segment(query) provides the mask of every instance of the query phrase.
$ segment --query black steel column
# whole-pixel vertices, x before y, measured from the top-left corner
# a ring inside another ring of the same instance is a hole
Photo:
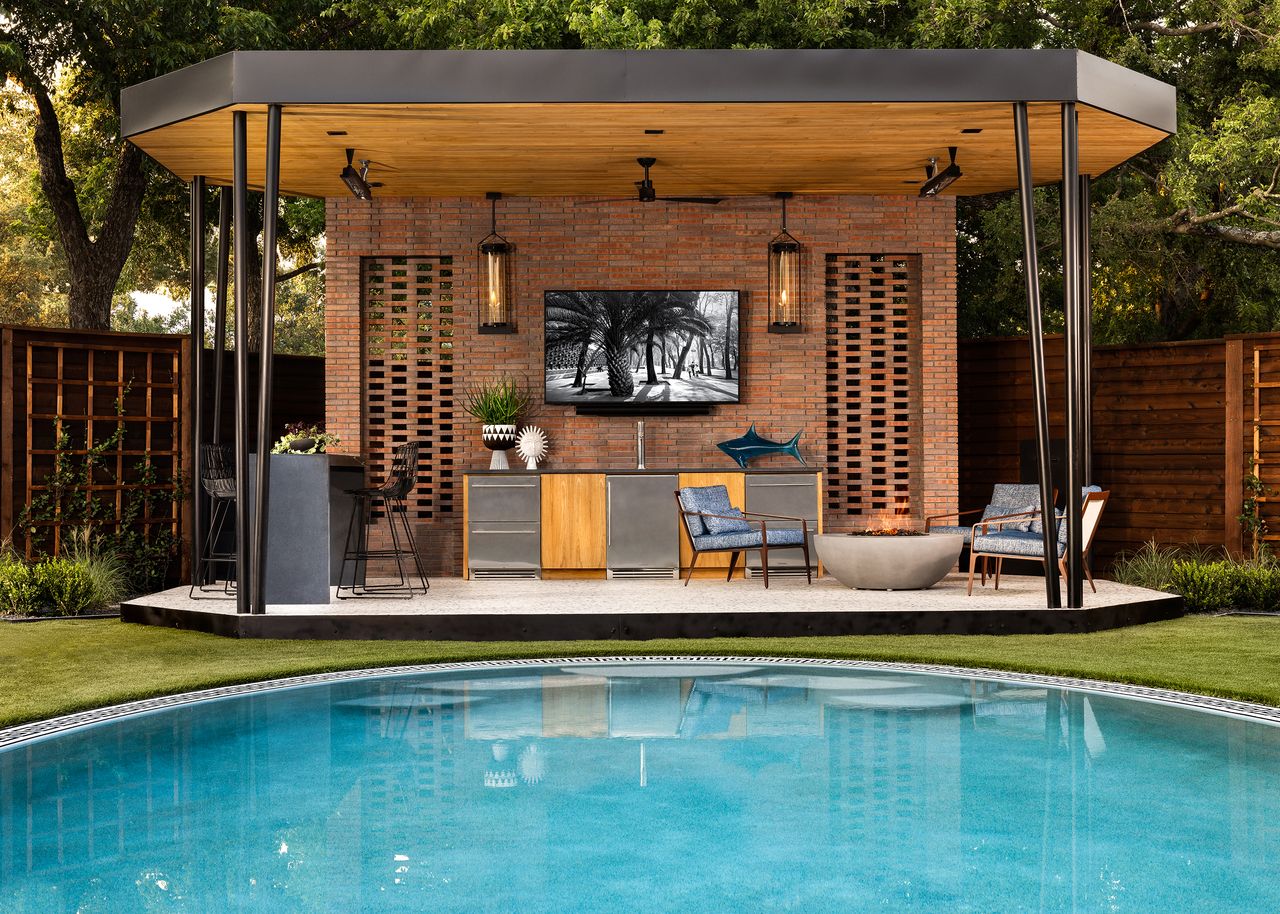
[[[232,197],[230,188],[221,187],[219,198],[219,221],[215,292],[215,307],[213,353],[213,403],[210,438],[212,443],[221,443],[221,425],[223,406],[223,386],[227,314],[228,274],[230,247]]]
[[[1043,534],[1047,606],[1059,609],[1061,602],[1058,572],[1056,564],[1056,524],[1052,523],[1053,508],[1048,407],[1038,260],[1027,106],[1025,102],[1013,104],[1018,182],[1024,240],[1024,264],[1027,286],[1028,314],[1028,330],[1036,433],[1038,478],[1044,515]]]
[[[197,575],[200,557],[203,553],[205,510],[205,499],[200,481],[202,468],[201,449],[205,436],[202,419],[204,352],[205,337],[204,329],[205,258],[204,235],[205,216],[204,211],[205,177],[195,175],[189,185],[190,287],[190,329],[192,362],[190,395],[192,424],[191,434],[192,474],[192,487],[191,574]]]
[[[268,107],[267,120],[265,173],[263,199],[263,221],[261,339],[259,358],[259,386],[255,508],[251,579],[253,588],[250,612],[260,614],[265,613],[265,570],[267,557],[271,431],[272,379],[274,335],[274,317],[277,253],[277,214],[279,191],[281,105],[273,104]]]
[[[1080,608],[1083,604],[1083,571],[1081,551],[1081,491],[1083,486],[1081,381],[1083,374],[1083,336],[1082,332],[1080,192],[1078,148],[1078,121],[1074,103],[1067,102],[1061,105],[1062,141],[1062,219],[1065,338],[1065,421],[1066,429],[1065,508],[1067,527],[1066,566],[1067,608]]]
[[[1081,385],[1082,409],[1082,436],[1083,482],[1085,486],[1094,484],[1093,462],[1092,407],[1092,354],[1091,331],[1092,320],[1091,243],[1091,175],[1080,175],[1080,231],[1081,295],[1083,322],[1081,328],[1083,367]]]
[[[233,116],[233,161],[234,281],[235,331],[234,340],[236,381],[234,455],[236,482],[236,547],[237,577],[236,600],[238,613],[249,613],[252,588],[250,560],[250,492],[248,484],[250,419],[249,404],[247,281],[248,247],[254,241],[247,230],[247,116],[245,111],[234,111]]]

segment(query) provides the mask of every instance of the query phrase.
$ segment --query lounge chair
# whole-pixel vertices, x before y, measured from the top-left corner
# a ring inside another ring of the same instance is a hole
[[[1017,515],[983,520],[972,527],[968,587],[968,595],[972,594],[974,573],[979,560],[982,559],[982,585],[986,581],[988,562],[995,559],[994,587],[998,589],[1003,559],[1044,560],[1044,544],[1039,511],[1028,511]],[[1084,572],[1094,593],[1097,589],[1086,561],[1110,492],[1094,486],[1083,489],[1082,528]],[[1059,572],[1066,577],[1066,518],[1060,514],[1055,514],[1058,523],[1057,556]]]
[[[765,589],[769,586],[768,554],[771,549],[798,548],[803,550],[807,580],[812,583],[809,555],[807,522],[804,518],[742,511],[732,506],[725,486],[683,487],[675,493],[680,520],[692,550],[689,572],[684,581],[686,587],[702,553],[731,552],[731,557],[726,580],[731,580],[740,553],[753,550],[760,551],[762,574]],[[768,525],[771,520],[800,524],[799,528]]]
[[[994,484],[989,504],[984,507],[928,516],[925,520],[925,532],[936,533],[959,534],[963,536],[965,545],[970,545],[973,528],[973,524],[937,524],[936,521],[951,518],[958,520],[969,515],[979,515],[984,521],[1034,510],[1041,504],[1039,484]],[[1053,496],[1056,503],[1056,489]]]

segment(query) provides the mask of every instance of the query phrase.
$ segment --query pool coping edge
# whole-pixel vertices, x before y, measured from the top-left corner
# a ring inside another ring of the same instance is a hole
[[[1056,688],[1130,698],[1280,726],[1280,707],[1134,684],[975,667],[886,661],[804,657],[664,654],[658,655],[535,658],[435,663],[335,671],[264,680],[152,697],[17,725],[0,729],[0,752],[113,720],[145,715],[186,705],[247,695],[366,678],[386,678],[427,673],[476,672],[544,666],[596,666],[636,663],[730,663],[918,673]]]

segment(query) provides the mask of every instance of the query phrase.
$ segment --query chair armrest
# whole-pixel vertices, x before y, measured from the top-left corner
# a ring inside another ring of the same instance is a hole
[[[786,520],[800,522],[804,522],[804,518],[796,516],[770,514],[759,512],[743,512],[743,517],[757,517],[782,520]]]
[[[924,518],[926,525],[933,521],[951,517],[958,518],[968,515],[982,512],[986,508],[979,508],[975,509],[969,509],[960,511],[929,515]]]
[[[973,537],[986,534],[988,526],[1002,527],[1004,523],[1012,522],[1029,518],[1033,519],[1041,515],[1041,511],[1037,509],[1029,512],[1021,512],[985,518],[978,523],[973,525],[972,532]]]
[[[764,521],[758,520],[754,520],[749,516],[745,514],[740,516],[712,514],[705,512],[700,512],[686,511],[682,510],[682,514],[694,516],[715,518],[731,520],[745,520],[750,523],[764,524]]]

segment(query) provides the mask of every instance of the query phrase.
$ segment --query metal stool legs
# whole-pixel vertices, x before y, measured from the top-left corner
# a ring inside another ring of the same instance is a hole
[[[234,511],[235,500],[226,498],[213,498],[209,527],[201,555],[192,574],[192,582],[188,597],[197,598],[196,592],[207,593],[220,589],[224,596],[234,595],[238,573],[236,551],[222,552],[218,551],[218,543]],[[216,571],[217,565],[229,565],[235,571],[223,579],[221,588],[211,586],[218,582]]]
[[[362,492],[353,495],[353,508],[349,524],[337,594],[339,599],[359,597],[408,598],[424,593],[430,588],[413,536],[404,499],[386,495]],[[372,549],[369,545],[369,530],[376,525],[377,519],[370,516],[374,505],[381,502],[391,544],[389,548]],[[396,574],[394,580],[371,584],[366,580],[369,559],[388,559],[394,561]]]

